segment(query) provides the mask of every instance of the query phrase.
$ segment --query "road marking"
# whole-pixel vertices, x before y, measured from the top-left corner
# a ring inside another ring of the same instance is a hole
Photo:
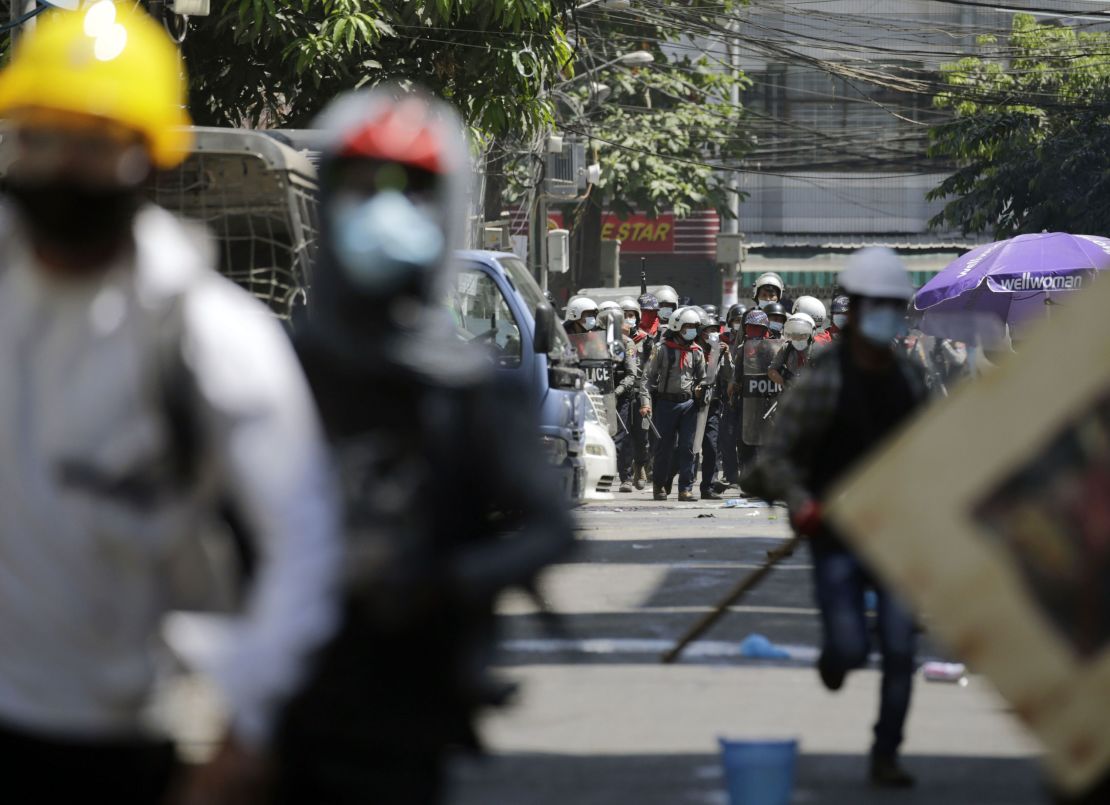
[[[674,641],[660,639],[612,638],[552,639],[524,639],[501,641],[500,648],[505,651],[515,653],[545,654],[572,653],[603,656],[656,654],[660,655],[674,646]],[[731,641],[694,641],[685,650],[682,656],[690,658],[742,658],[740,643]],[[820,650],[813,646],[775,645],[787,653],[789,661],[815,663]]]

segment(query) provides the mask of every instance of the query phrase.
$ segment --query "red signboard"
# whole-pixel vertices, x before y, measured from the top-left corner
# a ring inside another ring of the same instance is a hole
[[[613,213],[603,213],[601,237],[607,240],[617,239],[621,241],[621,254],[664,253],[675,253],[675,217],[673,213],[661,214],[654,218],[641,213],[635,213],[626,217]],[[562,213],[557,211],[550,211],[548,215],[548,229],[565,228],[566,222]]]
[[[607,214],[603,216],[602,229],[602,238],[621,240],[621,253],[672,253],[675,247],[674,230],[674,214],[663,214],[655,218],[642,214],[635,214],[622,218],[614,214]]]

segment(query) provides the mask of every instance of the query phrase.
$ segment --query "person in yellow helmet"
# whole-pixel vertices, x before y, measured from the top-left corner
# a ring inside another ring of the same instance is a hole
[[[161,802],[175,769],[172,745],[153,736],[148,717],[162,616],[175,605],[185,557],[199,555],[198,536],[210,522],[237,523],[241,543],[258,547],[245,612],[225,629],[227,639],[205,641],[201,665],[214,679],[230,714],[229,735],[217,757],[187,782],[188,802],[206,805],[247,801],[246,789],[258,774],[278,708],[300,683],[306,659],[331,632],[340,549],[325,448],[312,399],[294,353],[280,325],[259,302],[215,272],[205,237],[144,200],[142,188],[153,171],[179,165],[189,147],[183,65],[168,35],[149,16],[103,0],[78,11],[50,11],[20,39],[9,66],[0,73],[0,117],[7,122],[0,153],[6,180],[0,210],[0,635],[0,763],[5,789],[30,802],[133,805]]]

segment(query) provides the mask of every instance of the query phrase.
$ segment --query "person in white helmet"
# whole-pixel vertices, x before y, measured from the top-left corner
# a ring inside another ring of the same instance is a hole
[[[666,340],[654,354],[645,374],[645,384],[653,399],[654,410],[649,406],[642,407],[641,414],[648,417],[654,413],[654,422],[659,433],[654,458],[653,482],[655,500],[666,500],[668,486],[676,471],[679,477],[679,501],[696,501],[692,491],[695,473],[694,458],[694,440],[697,421],[697,401],[704,392],[703,385],[706,378],[706,363],[702,348],[695,342],[701,327],[701,316],[693,308],[684,308],[673,314]],[[678,467],[673,466],[673,457],[677,442]]]
[[[766,272],[756,278],[753,287],[753,298],[758,308],[762,310],[769,304],[782,301],[785,290],[785,285],[782,279],[776,272]]]
[[[564,327],[568,334],[584,333],[596,329],[599,312],[598,305],[592,300],[586,297],[575,297],[568,302],[565,313]]]
[[[757,473],[760,496],[787,501],[794,530],[809,538],[813,556],[816,597],[822,618],[824,641],[817,669],[828,690],[839,690],[848,671],[866,664],[870,649],[863,594],[870,588],[878,594],[877,628],[883,668],[880,709],[871,752],[870,779],[875,786],[911,787],[915,780],[900,766],[898,755],[911,694],[916,639],[914,619],[882,586],[822,515],[822,499],[837,481],[917,410],[926,398],[926,382],[921,370],[893,347],[894,340],[905,327],[905,307],[914,290],[900,258],[890,249],[871,248],[852,254],[839,280],[851,300],[843,337],[826,348],[820,359],[811,365],[780,403],[776,425],[761,457]]]
[[[679,309],[679,298],[677,292],[669,286],[662,286],[655,294],[658,305],[658,317],[660,325],[657,341],[661,342],[667,338],[666,328],[672,315]]]
[[[826,325],[826,309],[823,303],[815,297],[807,295],[803,295],[796,299],[791,309],[792,314],[803,313],[807,315],[813,320],[815,329],[814,336],[822,332]]]
[[[806,313],[796,313],[788,318],[784,326],[784,335],[785,345],[772,360],[768,373],[770,379],[785,388],[791,387],[808,363],[816,327],[814,320]]]

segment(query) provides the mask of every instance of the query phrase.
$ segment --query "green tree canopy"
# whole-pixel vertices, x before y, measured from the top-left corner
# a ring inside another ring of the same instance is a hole
[[[955,120],[932,128],[930,155],[955,163],[956,171],[929,194],[931,199],[948,199],[943,211],[930,222],[934,226],[952,226],[966,233],[988,231],[998,238],[1042,230],[1105,234],[1110,222],[1110,34],[1081,31],[1053,24],[1038,24],[1030,14],[1014,16],[1011,34],[1004,44],[989,36],[980,39],[981,54],[942,68],[946,91],[936,96],[936,105],[954,111]]]
[[[197,122],[212,125],[266,124],[276,126],[305,126],[336,93],[389,80],[416,82],[452,102],[480,133],[494,135],[538,130],[551,120],[551,107],[541,88],[573,58],[563,28],[574,0],[233,0],[214,4],[212,17],[194,19],[183,47],[191,78],[191,108]]]
[[[647,50],[655,57],[652,66],[637,68],[614,67],[575,82],[571,92],[575,103],[561,103],[559,128],[588,138],[596,148],[603,173],[599,187],[612,208],[625,211],[633,208],[652,213],[670,209],[682,217],[695,209],[714,208],[726,215],[728,211],[728,175],[719,166],[736,166],[753,143],[743,127],[742,110],[729,99],[733,83],[744,89],[750,84],[742,74],[732,75],[725,53],[707,54],[683,33],[704,24],[719,28],[722,16],[740,3],[672,0],[673,9],[651,14],[597,11],[576,16],[578,42],[576,75],[583,75],[595,67],[630,51]],[[589,84],[604,84],[611,92],[604,100],[593,96]]]

